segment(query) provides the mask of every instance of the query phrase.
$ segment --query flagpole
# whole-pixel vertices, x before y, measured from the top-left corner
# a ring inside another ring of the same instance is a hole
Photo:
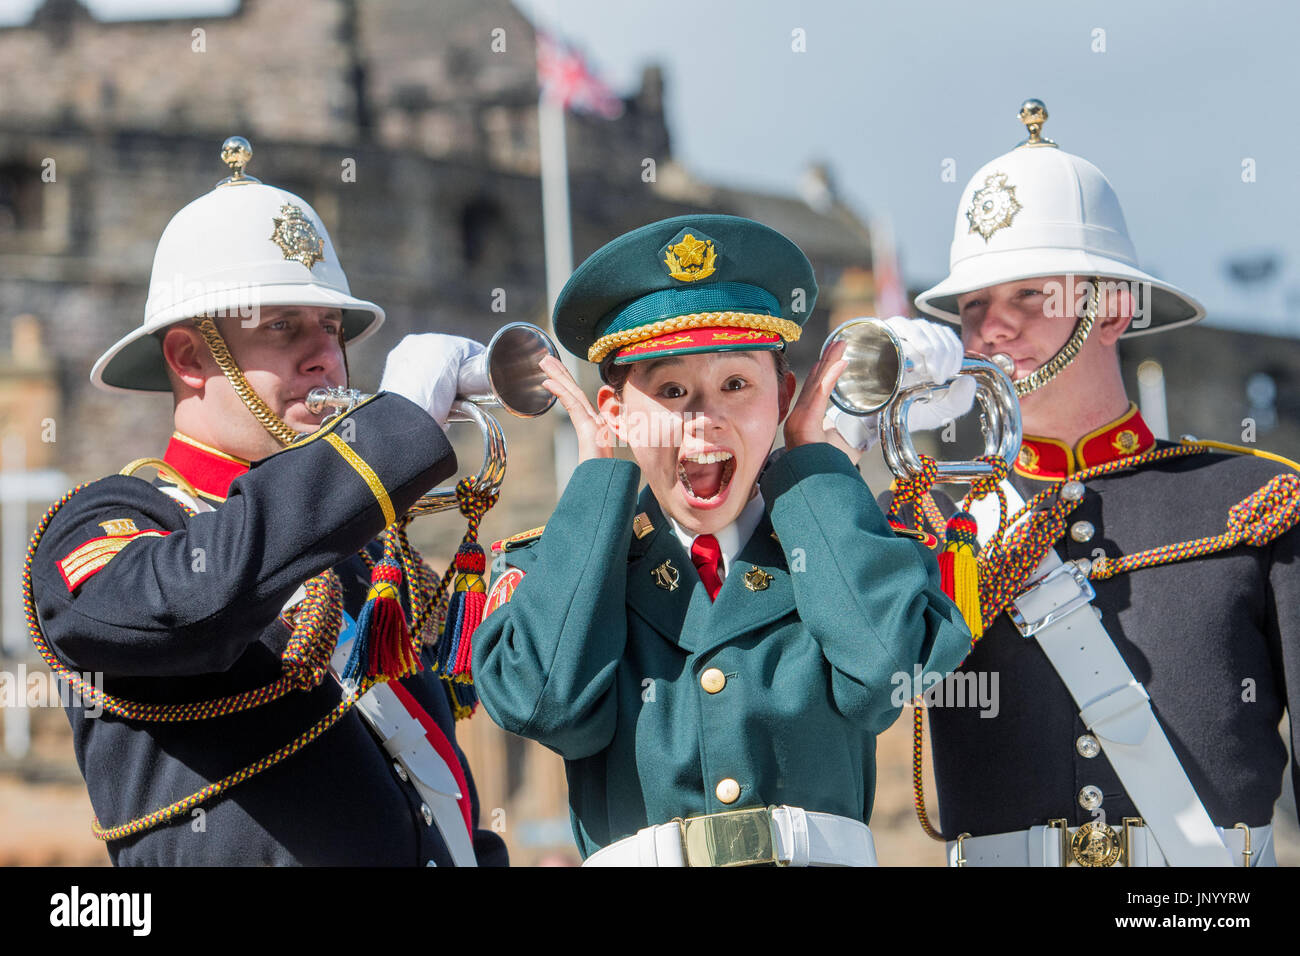
[[[543,92],[539,101],[539,138],[545,259],[548,308],[548,316],[553,323],[554,311],[559,292],[573,270],[569,194],[568,183],[565,108],[559,101]],[[565,355],[566,366],[573,363],[572,356]]]
[[[553,336],[555,306],[561,289],[573,271],[572,243],[568,181],[565,109],[563,103],[542,89],[538,109],[544,251],[546,272],[548,324]],[[557,501],[576,466],[577,440],[571,422],[555,428],[553,444]],[[561,357],[569,371],[578,379],[578,367],[574,357],[562,350]],[[557,402],[556,413],[564,414]]]

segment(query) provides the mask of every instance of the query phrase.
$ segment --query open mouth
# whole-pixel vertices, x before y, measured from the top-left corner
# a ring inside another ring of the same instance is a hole
[[[721,449],[683,455],[678,464],[678,479],[689,502],[695,507],[715,507],[723,501],[735,471],[735,459],[731,452]]]

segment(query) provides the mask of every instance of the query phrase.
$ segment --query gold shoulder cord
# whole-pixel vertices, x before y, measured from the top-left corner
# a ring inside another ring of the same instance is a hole
[[[1276,462],[1287,466],[1300,473],[1300,462],[1293,460],[1277,454],[1244,446],[1221,442],[1184,437],[1182,444],[1192,444],[1214,449],[1249,455]]]
[[[293,445],[301,436],[280,419],[254,391],[233,359],[222,337],[211,318],[202,318],[197,321],[196,326],[209,348],[217,364],[243,403],[265,429],[285,446]]]
[[[119,474],[125,476],[131,476],[141,468],[152,467],[162,476],[178,486],[192,498],[198,500],[201,496],[194,486],[183,477],[179,471],[162,459],[147,457],[134,460],[120,470]]]

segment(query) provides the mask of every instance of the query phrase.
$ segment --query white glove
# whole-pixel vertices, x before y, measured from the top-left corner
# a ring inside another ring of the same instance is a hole
[[[823,422],[823,429],[835,428],[849,445],[865,453],[879,441],[879,413],[862,416],[857,416],[846,413],[832,402],[828,406]]]
[[[899,339],[903,346],[904,356],[912,363],[912,369],[904,371],[901,383],[903,387],[956,380],[945,390],[929,398],[916,400],[909,409],[908,428],[913,431],[937,429],[971,409],[976,389],[975,381],[968,376],[957,377],[963,358],[963,347],[957,335],[947,326],[932,322],[895,316],[883,322]]]
[[[379,391],[392,392],[403,396],[427,411],[442,428],[446,428],[451,406],[456,399],[460,374],[463,367],[485,349],[482,344],[466,338],[442,334],[426,333],[405,336],[388,355]]]

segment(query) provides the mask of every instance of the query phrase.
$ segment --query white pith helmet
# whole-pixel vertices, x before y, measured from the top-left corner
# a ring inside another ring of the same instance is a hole
[[[1018,147],[982,167],[966,185],[959,204],[947,278],[916,297],[915,304],[922,312],[960,325],[956,298],[961,294],[1017,280],[1069,274],[1082,281],[1095,276],[1137,283],[1140,297],[1137,308],[1145,311],[1123,335],[1132,337],[1190,324],[1204,317],[1205,310],[1191,295],[1141,270],[1116,192],[1099,169],[1088,161],[1060,149],[1040,134],[1048,113],[1041,101],[1030,99],[1023,104],[1018,118],[1029,128],[1029,138]]]
[[[343,340],[357,342],[375,331],[383,321],[384,311],[372,302],[353,297],[328,233],[316,212],[302,198],[242,173],[253,152],[243,137],[230,137],[222,146],[222,159],[232,168],[232,175],[179,211],[168,223],[156,247],[143,325],[122,338],[97,359],[90,376],[92,384],[109,391],[171,391],[160,341],[152,334],[177,322],[203,315],[248,316],[253,307],[291,305],[339,308],[343,313]]]

